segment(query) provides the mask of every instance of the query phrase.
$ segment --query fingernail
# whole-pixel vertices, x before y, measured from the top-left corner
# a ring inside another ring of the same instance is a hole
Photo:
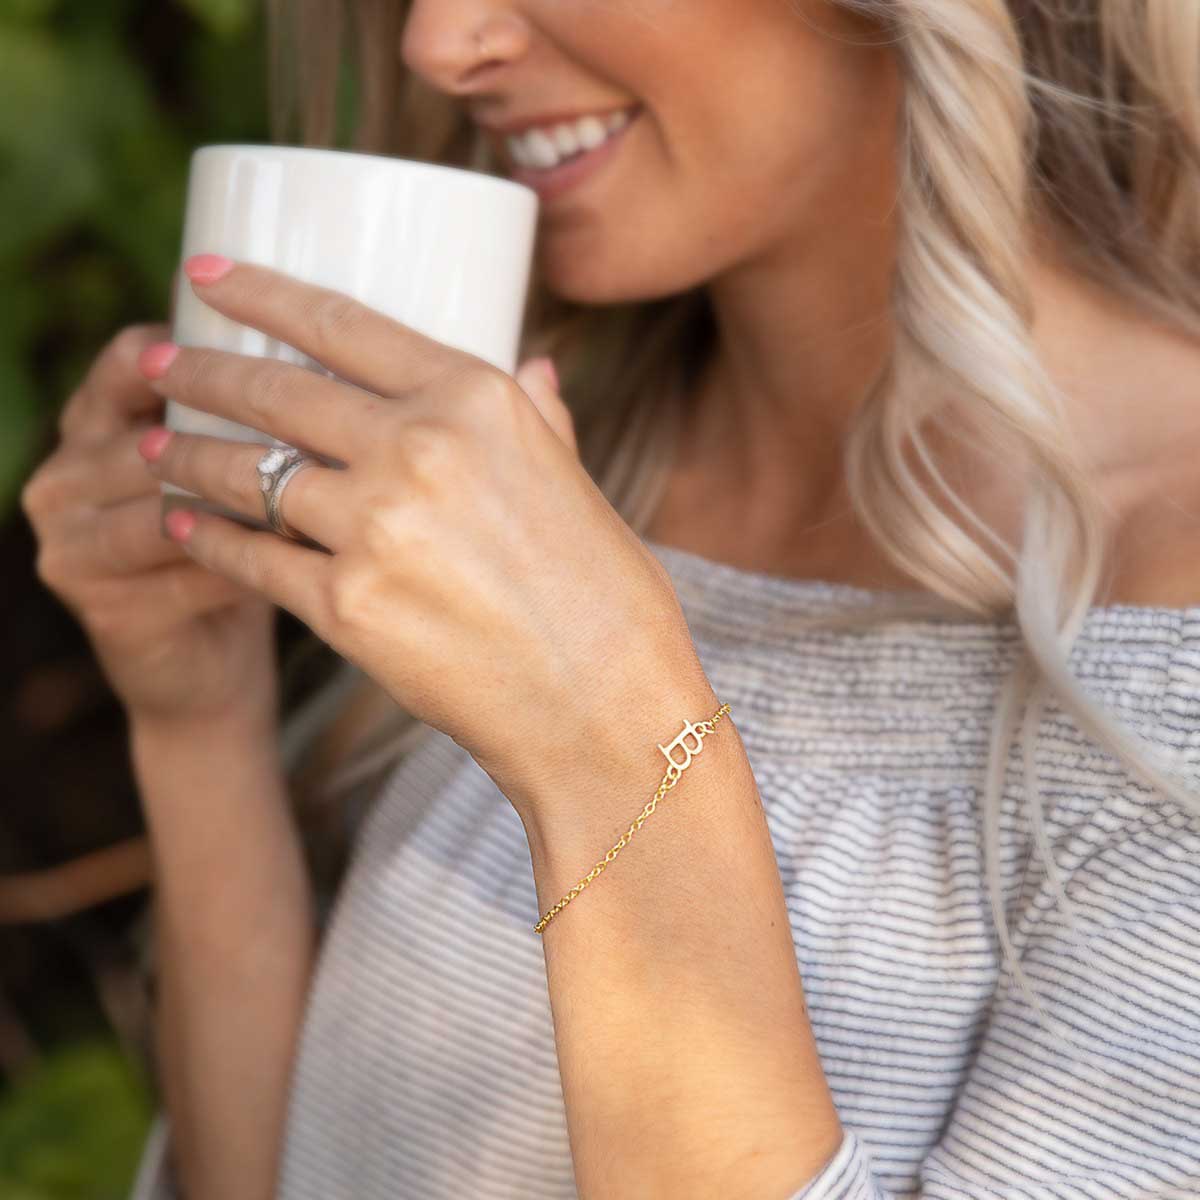
[[[173,435],[173,431],[164,427],[156,426],[146,432],[138,442],[138,451],[147,461],[156,461],[162,453],[167,443]]]
[[[190,256],[183,264],[184,271],[192,282],[203,284],[210,284],[219,280],[233,268],[234,262],[228,258],[220,255],[206,253]]]
[[[143,350],[138,358],[138,367],[147,378],[156,379],[165,373],[179,351],[179,346],[171,342],[160,342],[152,345]]]
[[[181,509],[174,509],[166,515],[164,522],[172,538],[178,541],[186,541],[190,535],[196,523],[196,517],[194,513]]]

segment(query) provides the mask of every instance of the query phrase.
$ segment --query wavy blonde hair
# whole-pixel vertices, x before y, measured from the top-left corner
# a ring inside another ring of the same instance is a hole
[[[1068,670],[1067,656],[1108,569],[1109,533],[1099,496],[1067,432],[1063,402],[1034,351],[1027,263],[1038,230],[1051,230],[1072,269],[1190,335],[1200,335],[1200,5],[1158,0],[831,0],[873,21],[898,54],[905,82],[898,147],[902,169],[896,211],[900,240],[893,290],[896,336],[888,363],[866,396],[845,446],[845,469],[855,510],[891,560],[929,589],[929,613],[1016,621],[1020,649],[999,693],[982,788],[985,879],[1003,958],[1035,1012],[1046,1018],[1013,950],[1005,919],[997,854],[1000,807],[1012,742],[1019,742],[1031,831],[1078,945],[1080,936],[1045,834],[1034,756],[1042,710],[1050,695],[1135,775],[1197,815],[1200,807],[1157,746],[1137,737],[1098,705]],[[532,281],[519,357],[552,354],[575,419],[583,463],[618,512],[639,533],[647,528],[664,488],[691,381],[715,343],[715,327],[703,287],[654,302],[590,308],[554,297]],[[489,145],[456,103],[404,70],[396,52],[409,4],[395,0],[268,0],[273,137],[322,147],[343,144],[338,97],[351,100],[350,148],[497,173]],[[329,898],[343,869],[356,822],[387,773],[427,730],[353,666],[338,659],[331,676],[284,722],[284,748],[313,875]],[[1021,545],[1015,549],[974,514],[938,471],[926,436],[931,421],[951,418],[1027,468]],[[880,593],[880,605],[829,617],[796,616],[797,625],[850,626],[911,613],[913,593]],[[318,735],[339,726],[357,736],[351,754],[318,754]]]

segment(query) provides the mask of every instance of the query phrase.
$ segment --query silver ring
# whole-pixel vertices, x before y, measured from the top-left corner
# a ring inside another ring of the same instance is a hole
[[[283,518],[281,510],[281,497],[288,482],[297,471],[311,465],[322,465],[321,460],[292,446],[275,446],[267,450],[258,460],[257,471],[265,503],[267,520],[272,530],[284,537],[294,540],[303,541],[307,540],[303,534],[289,526]]]

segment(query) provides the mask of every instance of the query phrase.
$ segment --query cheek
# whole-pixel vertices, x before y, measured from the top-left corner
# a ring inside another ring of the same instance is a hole
[[[818,228],[831,218],[817,186],[825,154],[805,129],[774,137],[764,123],[727,112],[686,123],[682,117],[668,130],[658,127],[651,112],[609,177],[598,180],[586,200],[543,216],[538,245],[538,275],[555,294],[580,303],[616,303],[657,298],[695,287],[788,237],[803,236],[806,226]]]

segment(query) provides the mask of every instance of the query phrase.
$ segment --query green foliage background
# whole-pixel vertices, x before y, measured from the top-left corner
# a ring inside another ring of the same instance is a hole
[[[56,414],[102,345],[127,323],[166,320],[169,282],[178,260],[188,160],[193,148],[211,142],[267,142],[265,54],[259,0],[0,0],[0,525],[18,518],[17,497],[25,477],[54,443]],[[125,1200],[154,1106],[142,1066],[95,1015],[101,1037],[74,1037],[66,1044],[40,1047],[29,1065],[6,1076],[0,1100],[0,1200]]]
[[[211,142],[268,140],[262,18],[257,0],[0,0],[0,521],[10,513],[48,413],[56,411],[102,344],[125,323],[166,319],[167,291],[179,250],[188,157],[196,146]]]
[[[141,1071],[114,1042],[90,1039],[50,1050],[28,1077],[20,1080],[0,1103],[0,1196],[5,1200],[126,1200],[154,1107]]]

